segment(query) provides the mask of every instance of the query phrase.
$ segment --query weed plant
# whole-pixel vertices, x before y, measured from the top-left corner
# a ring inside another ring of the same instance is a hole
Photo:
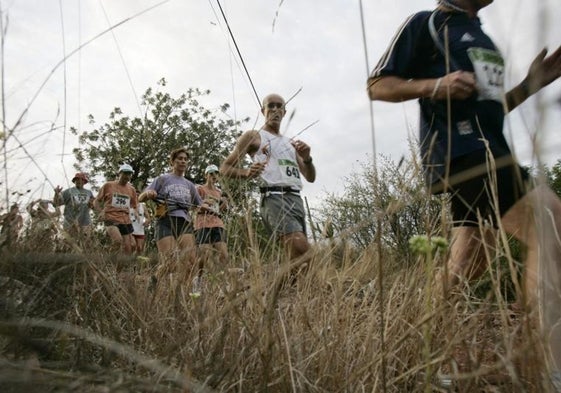
[[[385,248],[379,239],[361,250],[331,240],[315,244],[310,266],[300,272],[295,282],[287,280],[289,263],[270,239],[258,239],[250,220],[243,226],[236,223],[237,233],[230,237],[231,266],[206,263],[203,294],[198,298],[190,294],[189,270],[176,261],[162,270],[155,256],[141,263],[137,258],[107,254],[100,245],[80,251],[34,253],[33,244],[22,244],[18,252],[4,252],[0,264],[1,317],[0,326],[0,390],[4,392],[71,392],[429,392],[446,391],[469,392],[542,392],[550,388],[543,383],[541,339],[528,318],[509,311],[505,283],[512,281],[505,254],[500,248],[493,250],[491,267],[478,285],[464,286],[444,302],[434,275],[445,259],[445,253],[417,256],[414,264],[397,262],[395,250]],[[516,270],[519,262],[511,260],[510,265]]]

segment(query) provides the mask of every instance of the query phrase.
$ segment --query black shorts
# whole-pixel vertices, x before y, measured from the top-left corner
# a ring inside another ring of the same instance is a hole
[[[106,227],[111,226],[116,226],[118,229],[121,235],[128,235],[133,233],[134,231],[132,224],[125,224],[117,223],[113,221],[104,221],[104,224]]]
[[[451,176],[451,205],[453,220],[453,226],[478,226],[478,211],[480,216],[496,226],[497,211],[501,217],[520,199],[527,193],[528,172],[516,164],[511,155],[495,159],[497,169],[493,171],[488,171],[486,163],[486,151],[479,151],[458,158],[452,161],[451,167],[453,170]],[[454,178],[460,179],[454,183]]]
[[[213,227],[211,228],[202,228],[195,231],[196,243],[199,244],[212,244],[222,242],[226,242],[226,237],[224,228],[218,227]]]
[[[157,241],[162,239],[166,237],[172,236],[176,239],[185,234],[193,234],[193,227],[192,222],[180,217],[165,215],[157,220],[156,225],[155,232],[155,237]]]

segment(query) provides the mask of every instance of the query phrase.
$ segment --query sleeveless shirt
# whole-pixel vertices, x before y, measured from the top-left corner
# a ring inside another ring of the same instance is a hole
[[[253,162],[268,162],[260,178],[261,185],[267,187],[275,186],[290,187],[296,190],[302,190],[302,185],[301,176],[296,155],[296,151],[289,138],[279,135],[274,134],[264,130],[260,130],[259,133],[261,142],[258,151],[252,158]]]

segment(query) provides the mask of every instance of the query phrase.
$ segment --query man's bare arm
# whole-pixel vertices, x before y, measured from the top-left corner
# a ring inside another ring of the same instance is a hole
[[[456,100],[461,100],[470,97],[476,91],[476,84],[474,74],[470,72],[462,71],[455,71],[439,78],[423,79],[406,79],[395,76],[385,76],[369,79],[367,88],[370,99],[391,102],[399,102],[421,98],[429,98],[435,100],[444,100],[448,98]]]
[[[263,170],[258,171],[259,164],[253,164],[248,168],[241,168],[240,166],[243,161],[243,158],[247,155],[253,156],[258,149],[260,143],[258,131],[250,130],[240,136],[233,151],[228,155],[221,165],[220,169],[220,173],[227,178],[243,179],[255,177]]]

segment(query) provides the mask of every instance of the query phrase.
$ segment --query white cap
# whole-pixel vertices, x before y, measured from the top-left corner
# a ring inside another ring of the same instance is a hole
[[[205,171],[205,175],[211,173],[219,172],[219,170],[217,166],[215,165],[210,165],[206,167]]]
[[[119,168],[119,173],[124,172],[128,172],[134,174],[134,171],[131,165],[127,164],[122,164]]]

